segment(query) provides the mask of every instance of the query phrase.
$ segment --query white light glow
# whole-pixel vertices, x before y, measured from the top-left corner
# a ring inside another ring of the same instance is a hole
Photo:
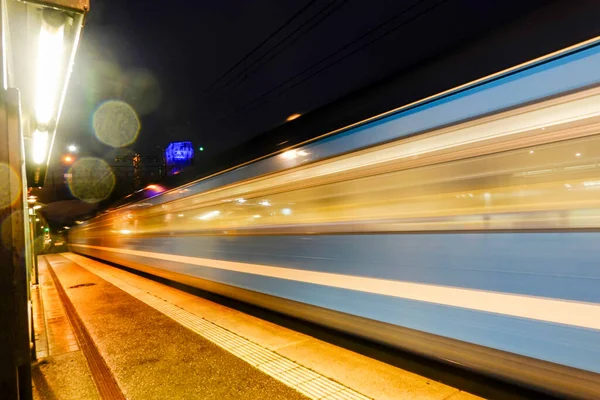
[[[285,208],[281,210],[282,214],[288,216],[286,215],[290,215],[292,214],[292,210],[289,208]]]
[[[240,204],[244,204],[247,200],[243,198],[239,198],[235,200],[237,201],[236,202]]]
[[[38,45],[37,72],[35,106],[36,118],[39,124],[48,124],[56,111],[60,77],[61,64],[64,41],[64,24],[58,26],[54,26],[44,21],[41,28]]]
[[[37,205],[32,208],[35,210],[42,208],[42,206],[41,205]]]
[[[281,154],[281,158],[282,157],[285,159],[290,159],[288,160],[294,159],[297,157],[297,153],[296,150],[290,150]]]
[[[257,215],[253,215],[253,218],[261,218],[261,215],[255,214]]]
[[[585,187],[600,186],[600,181],[585,181],[587,182],[583,182],[583,184]]]
[[[68,148],[69,151],[72,152],[76,152],[78,150],[76,146],[74,145],[69,145]]]
[[[220,211],[214,210],[216,211],[211,211],[201,215],[201,216],[198,217],[198,219],[203,220],[209,220],[218,216],[219,214],[220,216]]]
[[[124,229],[120,230],[120,233],[123,234],[130,234],[131,232],[132,231],[127,229]]]
[[[259,202],[259,204],[266,207],[271,206],[271,203],[267,200],[263,200]]]
[[[581,155],[581,153],[576,153],[575,156],[580,157]]]
[[[573,186],[571,185],[567,183],[568,184],[564,184],[564,185],[566,188],[570,188]]]
[[[281,154],[281,158],[282,157],[289,160],[297,158],[299,156],[304,156],[302,157],[309,155],[309,153],[304,150],[298,150],[300,151],[294,150],[289,150]]]
[[[48,139],[49,135],[47,131],[41,131],[37,130],[33,132],[32,154],[33,160],[35,164],[40,164],[44,162],[46,158],[48,145]]]

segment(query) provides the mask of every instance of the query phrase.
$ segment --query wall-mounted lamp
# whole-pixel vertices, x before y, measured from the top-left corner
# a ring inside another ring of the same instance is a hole
[[[27,165],[27,177],[29,186],[42,186],[45,178],[47,166],[49,162],[67,87],[86,14],[89,9],[89,0],[7,0],[8,24],[11,41],[11,58],[14,64],[9,73],[9,86],[18,88],[21,93],[21,106]]]

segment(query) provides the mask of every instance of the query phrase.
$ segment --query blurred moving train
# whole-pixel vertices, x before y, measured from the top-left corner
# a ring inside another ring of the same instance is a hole
[[[417,353],[569,397],[600,398],[600,38],[573,47],[362,122],[301,145],[120,208],[90,220],[70,232],[70,250],[134,268]]]

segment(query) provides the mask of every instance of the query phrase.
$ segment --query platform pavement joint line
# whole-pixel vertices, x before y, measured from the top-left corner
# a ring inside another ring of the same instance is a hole
[[[110,274],[96,268],[91,265],[93,261],[85,259],[85,263],[81,262],[83,257],[63,253],[62,256],[72,261],[167,316],[196,333],[202,336],[263,372],[312,399],[331,400],[366,400],[370,398],[307,368],[273,351],[269,350],[222,327],[155,296]]]

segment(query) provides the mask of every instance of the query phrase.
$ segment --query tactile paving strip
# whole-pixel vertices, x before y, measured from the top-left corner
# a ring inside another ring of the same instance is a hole
[[[342,400],[366,400],[370,398],[307,368],[273,351],[267,349],[220,326],[157,297],[105,271],[102,263],[73,254],[62,254],[67,258],[136,298],[166,315],[185,327],[202,336],[272,377],[302,393],[309,398],[313,399]]]

